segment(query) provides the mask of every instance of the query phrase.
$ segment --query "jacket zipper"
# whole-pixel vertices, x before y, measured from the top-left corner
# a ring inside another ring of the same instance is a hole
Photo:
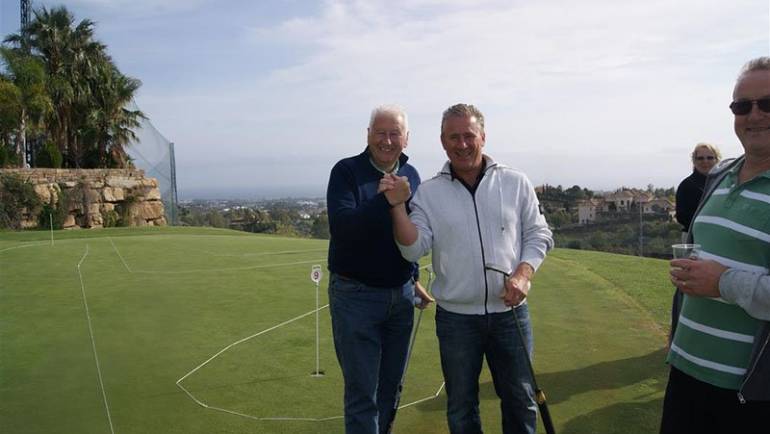
[[[757,365],[765,350],[767,346],[770,341],[770,334],[768,334],[757,355],[752,366],[746,375],[740,389],[737,393],[740,404],[745,404],[746,401],[742,393],[742,391],[751,376],[755,370]]]
[[[471,194],[477,226],[477,230],[479,235],[479,240],[481,248],[482,262],[482,272],[484,277],[485,287],[485,302],[484,300],[485,315],[488,315],[488,306],[487,308],[489,292],[488,287],[488,282],[486,270],[484,267],[486,263],[484,247],[479,218],[477,204],[475,198],[475,193],[478,189],[479,185],[478,184],[473,192],[466,188],[470,195]],[[484,174],[492,168],[496,166],[496,163],[488,166],[484,170]],[[447,175],[452,179],[451,169],[449,172],[440,172],[440,174]],[[460,182],[465,188],[464,183]]]
[[[484,247],[477,206],[475,198],[475,193],[476,192],[472,193],[472,198],[476,220],[480,244],[481,248],[482,264],[483,273],[485,285],[485,300],[484,305],[485,311],[485,315],[488,314],[488,306],[487,308],[489,294],[487,274],[485,269],[483,269],[484,264],[486,264]]]

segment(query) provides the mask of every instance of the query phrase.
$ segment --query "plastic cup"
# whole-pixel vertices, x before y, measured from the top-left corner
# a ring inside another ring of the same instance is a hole
[[[670,247],[672,247],[673,255],[674,259],[697,259],[699,251],[700,251],[701,245],[697,244],[674,244]]]

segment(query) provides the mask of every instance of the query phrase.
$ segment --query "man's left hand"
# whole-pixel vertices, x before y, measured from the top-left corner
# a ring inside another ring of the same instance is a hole
[[[527,296],[530,286],[530,279],[523,274],[515,273],[505,280],[505,292],[502,297],[506,306],[510,306],[515,307],[522,303]]]
[[[719,289],[719,281],[722,273],[729,268],[713,260],[675,259],[669,262],[672,268],[670,272],[670,279],[675,286],[684,293],[692,296],[709,297],[715,298],[721,296]]]
[[[435,300],[422,285],[420,282],[415,282],[415,296],[420,298],[421,300],[420,304],[416,304],[416,307],[420,309],[424,309],[431,303],[435,302]]]

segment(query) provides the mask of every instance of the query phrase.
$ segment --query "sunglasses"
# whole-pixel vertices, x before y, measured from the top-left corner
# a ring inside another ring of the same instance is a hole
[[[695,159],[693,160],[702,161],[711,161],[717,159],[713,156],[697,156],[693,158]]]
[[[756,104],[760,111],[766,113],[770,113],[770,97],[760,99],[756,100],[749,100],[733,101],[729,106],[731,110],[734,115],[746,115],[750,113],[754,104]]]

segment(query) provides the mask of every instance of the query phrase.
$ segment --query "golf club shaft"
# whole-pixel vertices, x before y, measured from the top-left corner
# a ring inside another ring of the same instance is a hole
[[[397,389],[393,408],[387,430],[388,434],[392,433],[396,415],[400,404],[400,401],[408,367],[416,337],[421,321],[423,315],[424,309],[420,309],[416,323],[411,336],[403,373]],[[428,288],[430,289],[433,276],[431,271],[428,276]]]
[[[396,415],[398,410],[408,367],[418,329],[422,318],[423,310],[420,310],[410,341],[408,349],[403,373],[397,389],[393,407],[387,431],[388,434],[392,433]]]
[[[535,392],[536,401],[541,417],[545,429],[547,434],[555,434],[553,424],[547,404],[545,393],[538,387],[533,367],[530,359],[528,350],[526,345],[525,336],[520,324],[518,315],[516,311],[516,307],[512,307],[511,311],[512,311],[518,332],[526,353],[525,357],[527,365],[532,381],[532,385]]]
[[[535,392],[535,398],[541,417],[545,429],[547,434],[555,434],[555,430],[553,424],[547,404],[545,393],[538,387],[533,367],[529,355],[529,350],[527,349],[525,336],[514,305],[511,309],[521,342],[525,349],[525,357],[527,365],[531,378],[533,388]],[[504,271],[497,266],[486,265],[486,269],[503,274],[505,278],[509,277],[512,273]]]

